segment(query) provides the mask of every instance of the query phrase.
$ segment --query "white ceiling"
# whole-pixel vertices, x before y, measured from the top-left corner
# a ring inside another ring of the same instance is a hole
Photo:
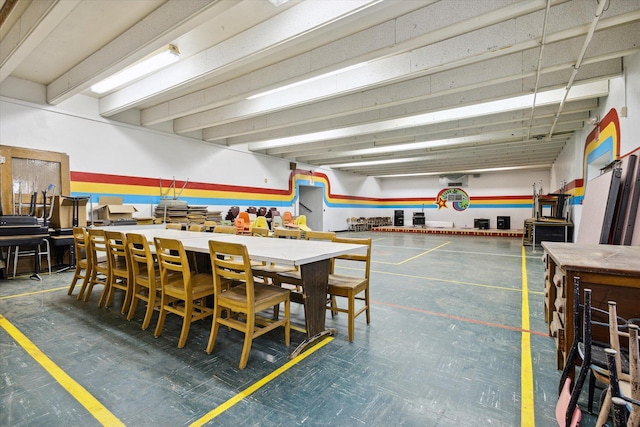
[[[100,114],[115,120],[137,121],[142,125],[307,164],[330,167],[372,176],[420,173],[439,174],[482,171],[495,168],[548,169],[574,131],[582,128],[598,105],[598,98],[608,94],[608,79],[622,74],[625,57],[640,50],[640,0],[498,0],[292,0],[277,8],[265,0],[0,0],[0,84],[18,78],[46,85],[47,103],[56,104],[78,94],[89,94],[88,87],[172,42],[182,51],[178,63],[100,97]],[[257,98],[246,98],[294,83],[301,83]]]

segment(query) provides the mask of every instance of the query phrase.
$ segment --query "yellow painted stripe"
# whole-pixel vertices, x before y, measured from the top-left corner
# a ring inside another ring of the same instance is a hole
[[[307,357],[333,340],[333,337],[328,337],[316,345],[292,360],[288,362],[267,376],[252,385],[234,396],[199,419],[190,425],[191,427],[201,426],[205,424],[232,407],[261,388],[262,387]]]
[[[397,264],[401,265],[407,262],[411,261],[429,253],[441,248],[451,243],[452,242],[448,241],[436,247],[426,251],[413,257],[407,259]]]
[[[97,421],[106,426],[124,426],[124,424],[84,388],[67,374],[52,361],[23,334],[4,317],[0,314],[0,326],[37,362],[93,416]]]
[[[522,333],[521,350],[521,421],[520,425],[523,427],[531,427],[535,426],[533,379],[531,348],[530,337],[529,307],[528,288],[525,248],[523,245],[522,250]]]
[[[0,300],[2,300],[21,297],[44,293],[51,292],[68,289],[68,286],[64,286],[66,287],[61,287],[42,290],[24,293],[12,295],[9,295],[0,297]]]

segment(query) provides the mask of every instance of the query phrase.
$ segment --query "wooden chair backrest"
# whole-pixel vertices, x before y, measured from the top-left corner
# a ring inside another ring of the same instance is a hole
[[[231,225],[219,225],[214,228],[213,232],[215,233],[232,234],[238,234],[237,232],[237,228]]]
[[[182,277],[184,295],[182,295],[182,299],[187,299],[192,294],[191,273],[187,256],[181,241],[174,239],[168,239],[155,237],[154,240],[159,267],[162,287],[164,292],[165,287],[169,284],[169,278],[171,275],[171,282],[175,280],[176,274],[180,274]]]
[[[298,229],[290,229],[278,228],[274,230],[273,238],[281,238],[300,239],[301,235],[301,231]]]
[[[73,227],[73,232],[75,251],[76,265],[81,266],[85,261],[88,266],[91,262],[91,252],[89,249],[89,240],[87,230],[83,227]]]
[[[193,224],[189,225],[188,231],[197,232],[202,232],[205,230],[205,226],[202,224]]]
[[[621,345],[621,337],[622,339],[622,344],[627,344],[625,347],[629,348],[629,364],[631,365],[632,353],[632,347],[635,347],[637,352],[638,343],[633,343],[632,337],[630,335],[630,329],[637,326],[630,323],[620,324],[621,318],[617,314],[617,305],[615,301],[608,301],[609,315],[609,344],[612,349],[616,351],[616,363],[618,379],[624,381],[631,382],[631,366],[630,367],[630,372],[626,373],[622,371],[622,366],[620,354]],[[640,394],[640,387],[638,391]]]
[[[342,243],[355,244],[366,245],[367,247],[365,254],[359,252],[349,253],[337,256],[333,259],[341,259],[345,260],[362,262],[365,264],[364,271],[364,277],[368,279],[370,274],[371,248],[371,238],[354,238],[336,237],[333,241],[336,243]]]
[[[146,237],[144,235],[133,233],[127,233],[127,242],[129,249],[129,254],[131,262],[131,267],[134,280],[137,283],[148,287],[155,282],[156,278],[155,276],[156,270],[152,253]]]
[[[269,230],[268,228],[256,227],[252,227],[251,230],[251,235],[256,236],[264,237],[268,237],[269,235]]]
[[[173,229],[180,230],[182,229],[182,225],[178,223],[166,223],[165,228],[168,229]]]
[[[112,269],[116,270],[116,266],[118,266],[118,276],[126,273],[128,275],[130,260],[129,252],[128,251],[126,235],[124,233],[117,231],[105,231],[105,237],[107,245],[109,260]]]
[[[100,229],[88,229],[89,243],[89,249],[91,253],[91,260],[93,265],[98,267],[98,271],[105,270],[100,268],[99,263],[104,260],[107,264],[108,267],[110,264],[108,253],[107,244],[105,235],[105,231]]]
[[[337,237],[336,236],[335,232],[326,231],[315,231],[312,230],[305,232],[305,240],[318,240],[333,241]]]
[[[252,315],[251,309],[255,304],[253,275],[250,260],[246,246],[242,244],[209,240],[209,246],[210,256],[211,260],[215,295],[219,295],[225,288],[225,284],[232,282],[244,282],[246,289],[246,298],[247,305],[246,310],[247,316]]]

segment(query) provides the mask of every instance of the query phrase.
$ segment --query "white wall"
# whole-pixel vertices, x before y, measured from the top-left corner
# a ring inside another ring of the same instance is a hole
[[[600,119],[612,109],[616,109],[619,117],[620,133],[620,155],[624,156],[639,149],[640,144],[640,52],[624,58],[625,74],[610,80],[609,96],[600,99],[600,105],[597,110],[590,113],[593,115],[598,115]],[[589,133],[593,131],[594,126],[588,125],[576,133],[572,139],[566,146],[552,167],[551,176],[551,186],[554,191],[560,188],[562,181],[568,182],[583,178],[584,146]],[[574,205],[572,209],[572,216],[575,228],[574,237],[578,235],[582,209],[582,205]],[[627,116],[623,117],[622,112],[625,105],[627,109]]]
[[[56,107],[45,105],[43,87],[8,78],[0,87],[0,144],[68,153],[71,171],[100,173],[162,179],[167,185],[172,179],[263,188],[287,189],[289,180],[289,161],[218,146],[194,139],[108,120],[98,116],[97,100],[79,95]],[[485,205],[473,203],[464,211],[440,209],[428,202],[422,207],[420,199],[434,199],[442,188],[437,177],[394,179],[376,179],[298,164],[298,168],[323,173],[329,178],[331,194],[362,197],[371,199],[341,207],[340,201],[329,198],[324,207],[324,230],[345,230],[347,217],[393,216],[393,210],[400,208],[405,210],[405,223],[409,225],[412,213],[424,209],[428,220],[451,221],[458,227],[473,227],[473,218],[489,218],[494,228],[497,216],[510,216],[512,228],[522,228],[523,220],[531,216],[531,207],[486,206],[492,199],[499,200],[502,196],[531,196],[533,184],[542,182],[544,193],[559,190],[562,181],[568,182],[581,177],[584,140],[592,128],[582,130],[567,144],[551,171],[483,173],[477,178],[471,177],[465,190],[471,198],[485,197]],[[638,148],[640,140],[640,53],[625,59],[626,77],[612,79],[609,97],[603,99],[597,114],[601,117],[612,108],[627,106],[628,116],[620,118],[621,136],[621,155]],[[140,216],[150,216],[150,203],[137,206]],[[392,198],[413,199],[404,207],[393,206]],[[11,96],[16,92],[27,96],[32,102],[20,101]],[[580,206],[574,209],[574,222],[579,223]],[[230,206],[214,206],[210,209],[226,211]],[[299,211],[294,203],[292,211]]]
[[[531,218],[532,212],[531,205],[520,207],[497,206],[493,207],[484,207],[485,205],[508,204],[508,200],[501,200],[505,196],[515,196],[532,197],[534,182],[539,190],[541,181],[545,192],[549,191],[549,171],[521,171],[517,172],[501,172],[483,173],[478,176],[468,175],[468,186],[462,188],[469,196],[471,200],[469,207],[463,211],[456,211],[450,205],[446,208],[439,209],[435,203],[427,203],[423,206],[417,206],[404,209],[405,224],[411,224],[412,213],[424,210],[427,221],[448,221],[453,222],[455,228],[473,228],[475,218],[489,218],[491,228],[496,228],[497,216],[511,216],[511,229],[522,229],[525,218]],[[407,198],[412,197],[435,198],[443,187],[440,183],[438,175],[418,178],[388,179],[382,182],[383,194],[389,197]],[[473,198],[488,198],[474,203]]]

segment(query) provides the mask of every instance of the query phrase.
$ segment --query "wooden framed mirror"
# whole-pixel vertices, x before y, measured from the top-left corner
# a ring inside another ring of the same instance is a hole
[[[70,195],[70,182],[69,159],[68,154],[1,145],[0,150],[0,191],[2,215],[30,215],[32,197],[36,193],[36,216],[41,216],[44,199],[43,191],[47,191],[47,202],[52,195]]]

